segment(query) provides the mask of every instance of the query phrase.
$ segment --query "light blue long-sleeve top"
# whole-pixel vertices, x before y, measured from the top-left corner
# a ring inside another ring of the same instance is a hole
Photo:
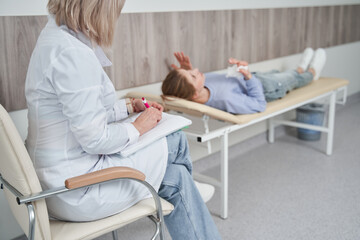
[[[225,73],[224,74],[216,73],[205,73],[205,87],[210,91],[210,96],[208,101],[204,104],[233,114],[248,114],[252,113],[261,112],[266,109],[266,102],[261,82],[253,75],[251,79],[245,80],[243,76],[233,77],[227,77]]]

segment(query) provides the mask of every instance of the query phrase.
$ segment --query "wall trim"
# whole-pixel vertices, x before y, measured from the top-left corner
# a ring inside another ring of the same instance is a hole
[[[360,0],[304,0],[300,1],[278,0],[271,1],[265,0],[255,0],[251,1],[239,0],[224,0],[220,1],[216,0],[196,0],[198,1],[188,0],[177,1],[161,0],[152,1],[146,0],[127,0],[122,13],[164,12],[196,11],[223,10],[248,9],[279,8],[307,7],[316,6],[326,6],[345,5],[360,4]],[[46,8],[47,0],[0,0],[0,16],[22,16],[47,15],[48,13]]]

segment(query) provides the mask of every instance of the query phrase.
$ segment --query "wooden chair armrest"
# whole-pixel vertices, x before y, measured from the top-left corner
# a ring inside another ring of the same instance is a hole
[[[127,167],[112,167],[110,168],[104,169],[86,174],[67,179],[65,181],[65,187],[68,189],[73,189],[102,182],[104,182],[110,180],[122,178],[128,178],[137,179],[141,181],[145,181],[145,175],[141,172],[135,169],[134,169]]]

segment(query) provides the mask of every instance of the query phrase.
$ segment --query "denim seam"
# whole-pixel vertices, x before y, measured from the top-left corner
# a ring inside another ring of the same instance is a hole
[[[178,193],[180,194],[181,198],[181,202],[182,202],[184,207],[186,210],[186,214],[188,218],[191,221],[189,221],[191,224],[194,230],[195,237],[198,239],[201,239],[198,236],[197,232],[192,220],[191,219],[188,213],[189,213],[189,206],[188,208],[187,203],[188,202],[184,201],[184,195],[183,195],[181,190],[180,189],[180,188],[177,184],[173,184],[173,183],[164,181],[162,184],[168,186],[176,188],[179,190]]]
[[[192,220],[191,219],[188,213],[189,213],[189,208],[187,206],[186,201],[184,201],[184,197],[183,196],[182,191],[179,191],[179,193],[181,196],[181,201],[182,201],[184,206],[186,209],[186,214],[193,228],[194,233],[196,238],[199,239],[197,232]]]

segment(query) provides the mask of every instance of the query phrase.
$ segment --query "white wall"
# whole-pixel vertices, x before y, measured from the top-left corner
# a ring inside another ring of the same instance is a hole
[[[245,0],[195,0],[176,0],[178,1],[170,0],[127,0],[123,10],[124,13],[142,12],[160,12],[183,11],[221,10],[232,9],[242,9],[265,8],[279,8],[292,7],[315,6],[337,5],[360,4],[360,0],[304,0],[300,1],[278,0],[268,1],[270,0],[255,0],[251,1]],[[47,15],[46,5],[48,1],[46,0],[0,0],[0,16],[31,15]]]

